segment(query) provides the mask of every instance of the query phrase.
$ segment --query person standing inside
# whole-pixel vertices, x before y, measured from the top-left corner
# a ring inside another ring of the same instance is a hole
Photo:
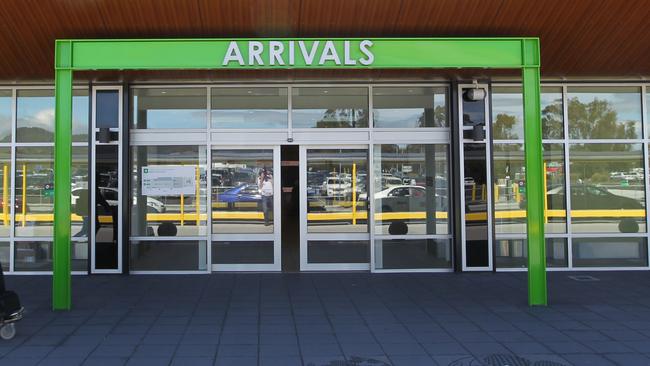
[[[262,198],[262,207],[264,218],[265,227],[271,224],[271,219],[273,208],[273,185],[272,178],[265,169],[261,177],[261,181],[259,185],[260,191]]]

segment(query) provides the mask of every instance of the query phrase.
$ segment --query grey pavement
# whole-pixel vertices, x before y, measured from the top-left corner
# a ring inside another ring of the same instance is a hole
[[[92,276],[73,276],[73,311],[56,313],[50,310],[51,277],[47,276],[8,276],[7,285],[18,292],[27,309],[25,319],[18,324],[18,336],[12,341],[0,341],[0,365],[292,365],[335,366],[432,365],[475,366],[650,365],[650,272],[549,272],[550,307],[527,307],[526,273],[400,274],[332,273]],[[576,281],[568,276],[593,275],[598,281]]]

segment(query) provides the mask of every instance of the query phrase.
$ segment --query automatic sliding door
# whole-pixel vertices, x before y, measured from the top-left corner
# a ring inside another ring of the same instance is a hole
[[[368,151],[366,146],[345,148],[317,147],[300,147],[300,192],[301,246],[300,250],[301,270],[365,270],[369,269],[369,239],[367,198],[368,176]]]
[[[253,270],[280,270],[280,193],[279,147],[247,148],[220,148],[212,150],[211,166],[212,222],[212,261],[213,271]]]

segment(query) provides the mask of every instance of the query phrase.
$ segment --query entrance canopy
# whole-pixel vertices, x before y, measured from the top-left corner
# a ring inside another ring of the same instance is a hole
[[[295,69],[428,69],[461,68],[517,69],[522,71],[525,135],[525,164],[527,191],[527,231],[529,294],[528,299],[529,305],[547,305],[543,203],[543,184],[540,103],[540,51],[538,38],[339,38],[309,39],[202,39],[108,40],[56,40],[55,56],[55,173],[53,287],[53,309],[64,310],[71,308],[70,248],[72,113],[72,89],[73,71],[116,70]]]

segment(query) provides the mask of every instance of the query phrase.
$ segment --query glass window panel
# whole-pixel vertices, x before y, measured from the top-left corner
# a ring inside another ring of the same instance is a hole
[[[375,260],[377,269],[420,269],[451,268],[452,249],[450,240],[446,239],[404,239],[382,240],[377,239],[375,242]]]
[[[630,233],[646,231],[645,222],[646,213],[645,208],[645,193],[642,148],[642,144],[574,144],[570,145],[571,198],[572,232],[621,232]],[[562,188],[550,194],[564,195],[564,191]]]
[[[96,128],[119,128],[119,90],[96,90],[96,120],[95,122]]]
[[[88,180],[89,169],[88,164],[88,148],[76,146],[72,148],[72,179],[71,202],[71,235],[74,237],[87,237],[90,230],[89,207]]]
[[[212,241],[212,264],[273,264],[274,260],[274,241]]]
[[[2,270],[5,272],[9,272],[10,268],[10,243],[8,242],[4,242],[0,243],[0,265],[2,266]]]
[[[14,271],[52,271],[52,242],[28,241],[18,241],[14,243]]]
[[[386,144],[374,146],[374,186],[375,194],[374,198],[376,233],[382,235],[400,235],[449,234],[449,196],[448,145],[420,144],[406,144],[398,145]]]
[[[494,139],[523,139],[524,122],[523,109],[523,98],[520,86],[496,86],[492,88],[492,132]]]
[[[19,142],[52,142],[54,130],[54,91],[50,89],[48,90],[17,90],[17,132],[16,140]]]
[[[132,126],[136,129],[199,129],[206,128],[207,114],[207,88],[137,88],[132,91],[133,96],[132,115]]]
[[[508,233],[515,233],[526,234],[525,176],[524,157],[524,151],[523,144],[501,144],[495,143],[493,146],[493,176],[494,182],[493,191],[495,214],[495,229],[497,234]]]
[[[131,232],[131,236],[194,236],[206,234],[207,179],[206,174],[207,155],[205,146],[139,146],[132,149],[132,165]],[[177,190],[159,194],[144,195],[142,184],[142,176],[148,167],[163,167],[172,170],[178,169],[178,176],[173,177],[175,182],[183,180],[184,192]],[[188,168],[193,168],[194,176],[190,179],[187,174]],[[187,193],[190,185],[194,185],[191,194]]]
[[[18,236],[52,236],[53,216],[54,175],[53,164],[53,147],[16,147],[15,183],[15,211],[14,222],[16,228],[14,233]]]
[[[0,142],[11,142],[12,126],[12,90],[0,90]]]
[[[72,126],[72,141],[77,142],[85,142],[88,140],[89,118],[89,98],[87,89],[74,89],[73,92]]]
[[[11,225],[10,220],[11,210],[10,193],[11,177],[11,147],[0,147],[0,175],[2,179],[0,184],[0,236],[8,237],[10,235]]]
[[[212,150],[212,156],[211,177],[212,181],[212,210],[213,233],[272,233],[274,229],[274,182],[273,149],[235,150]]]
[[[497,268],[527,268],[527,241],[524,239],[510,239],[506,240],[497,240],[495,247],[495,262]],[[546,238],[545,244],[546,258],[546,266],[550,268],[553,267],[567,267],[568,263],[567,256],[567,243],[565,238]]]
[[[136,241],[130,241],[130,269],[133,271],[192,271],[205,270],[207,267],[207,248],[206,241],[194,241],[190,240],[172,241]]]
[[[212,128],[264,129],[288,128],[288,88],[211,88],[211,118]]]
[[[308,149],[307,154],[307,223],[309,232],[368,232],[367,217],[367,211],[368,153],[366,149]]]
[[[566,232],[566,201],[564,195],[556,195],[557,191],[564,190],[565,186],[564,144],[543,144],[543,157],[546,170],[546,200],[545,233],[562,233]]]
[[[619,238],[574,238],[572,242],[573,254],[573,265],[576,267],[644,267],[648,266],[647,242],[645,238]]]
[[[366,240],[322,240],[318,241],[308,241],[308,263],[368,263],[370,255],[369,250],[369,242]]]
[[[373,92],[373,111],[374,127],[383,128],[406,128],[429,127],[448,127],[448,111],[447,88],[441,87],[374,87]]]
[[[327,88],[305,87],[297,87],[292,89],[292,122],[293,128],[368,128],[368,89],[357,87],[335,87]]]
[[[72,271],[88,271],[88,241],[71,241],[71,267]]]
[[[564,137],[563,112],[563,100],[562,87],[541,87],[541,111],[542,135],[544,139],[560,139]]]
[[[577,139],[622,139],[641,138],[641,99],[639,87],[568,87],[568,109],[569,131],[570,138]]]

